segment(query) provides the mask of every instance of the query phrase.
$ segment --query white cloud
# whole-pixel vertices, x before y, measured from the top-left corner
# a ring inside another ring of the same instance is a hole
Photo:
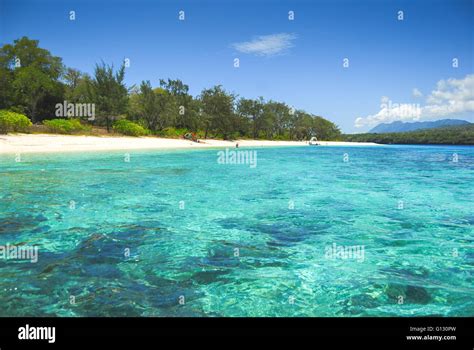
[[[231,44],[233,48],[240,52],[248,54],[252,54],[260,56],[271,56],[283,53],[293,46],[293,40],[296,39],[296,35],[288,33],[279,33],[281,34],[276,34],[259,36],[254,38],[250,41]]]
[[[412,91],[412,93],[413,97],[418,98],[418,97],[422,97],[423,95],[421,91],[417,88],[414,88]]]
[[[373,126],[382,123],[389,123],[395,121],[414,121],[422,119],[432,119],[445,117],[456,116],[468,112],[474,112],[474,73],[461,79],[456,79],[452,78],[445,80],[440,80],[437,84],[436,89],[429,94],[426,99],[425,105],[421,106],[417,104],[399,103],[401,104],[394,103],[385,97],[382,98],[382,103],[380,107],[380,111],[375,114],[364,117],[358,117],[355,121],[355,127]]]

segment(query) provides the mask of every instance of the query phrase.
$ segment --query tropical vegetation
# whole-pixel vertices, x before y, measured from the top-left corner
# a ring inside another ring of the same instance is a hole
[[[196,97],[190,94],[188,85],[178,79],[159,79],[159,86],[153,87],[150,81],[142,81],[139,85],[127,86],[125,82],[126,67],[124,63],[118,67],[101,62],[96,64],[92,76],[64,65],[61,58],[53,55],[47,50],[40,47],[38,41],[23,37],[0,48],[0,108],[25,115],[36,125],[44,123],[45,131],[64,133],[88,132],[87,124],[95,128],[101,127],[110,132],[114,132],[137,136],[150,134],[171,137],[190,132],[204,138],[210,137],[228,139],[245,138],[289,140],[304,140],[316,136],[320,139],[338,139],[341,135],[339,128],[330,121],[300,109],[296,109],[283,102],[266,100],[262,97],[255,99],[243,98],[219,85],[204,89]],[[66,103],[72,104],[94,104],[95,114],[93,118],[74,115],[58,115],[56,105]],[[68,123],[64,118],[81,118],[81,122],[74,119]],[[10,127],[2,132],[15,131]]]
[[[346,134],[342,136],[345,141],[362,142],[372,142],[384,144],[453,144],[474,145],[474,124],[465,125],[418,130],[409,132],[389,133],[376,133],[354,134]]]
[[[65,134],[69,134],[80,133],[86,131],[90,131],[91,127],[82,123],[79,119],[55,119],[51,120],[46,120],[42,122],[46,126],[46,130],[53,133]]]
[[[17,132],[24,132],[28,131],[28,129],[32,124],[31,122],[25,115],[6,110],[0,110],[0,133]]]

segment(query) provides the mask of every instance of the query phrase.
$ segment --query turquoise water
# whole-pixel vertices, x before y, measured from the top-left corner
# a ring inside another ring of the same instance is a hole
[[[23,155],[22,162],[15,162],[15,156],[0,156],[0,245],[38,246],[38,262],[0,259],[0,316],[409,316],[439,315],[446,316],[474,316],[474,147],[385,146],[381,147],[297,147],[257,149],[257,167],[217,163],[217,150],[130,152],[130,162],[124,162],[124,153]],[[359,256],[329,256],[326,249],[334,247],[359,247]],[[459,162],[452,162],[455,153]]]

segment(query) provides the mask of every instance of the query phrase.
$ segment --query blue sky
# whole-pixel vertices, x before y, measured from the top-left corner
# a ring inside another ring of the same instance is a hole
[[[197,95],[204,88],[220,83],[228,90],[248,98],[263,97],[284,102],[335,122],[345,132],[365,132],[379,122],[399,120],[428,120],[459,117],[474,122],[474,54],[473,50],[474,4],[473,0],[389,1],[302,1],[298,0],[276,1],[263,0],[245,1],[173,1],[169,0],[103,1],[0,0],[0,44],[6,44],[24,35],[40,41],[40,46],[63,58],[65,65],[91,73],[95,63],[102,61],[119,65],[124,58],[129,58],[131,65],[126,72],[127,85],[138,84],[143,80],[149,80],[156,86],[160,78],[179,78],[189,85],[192,94]],[[178,20],[179,10],[185,11],[185,21]],[[68,20],[71,9],[76,13],[75,21]],[[404,11],[404,21],[397,20],[397,13]],[[288,11],[294,11],[294,21],[288,20]],[[240,67],[234,68],[234,58],[240,58]],[[343,68],[343,58],[349,58],[349,67]],[[453,67],[453,57],[458,59],[458,68]]]

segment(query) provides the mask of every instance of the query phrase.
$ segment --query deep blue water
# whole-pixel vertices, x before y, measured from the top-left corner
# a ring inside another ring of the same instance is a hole
[[[0,316],[375,316],[474,315],[474,147],[448,146],[316,147],[257,148],[257,166],[218,163],[217,150],[130,152],[130,162],[124,162],[124,152],[34,155],[22,154],[22,162],[16,162],[13,155],[0,155],[0,245],[38,247],[38,262],[0,259]],[[342,248],[347,255],[330,254],[334,249]]]

